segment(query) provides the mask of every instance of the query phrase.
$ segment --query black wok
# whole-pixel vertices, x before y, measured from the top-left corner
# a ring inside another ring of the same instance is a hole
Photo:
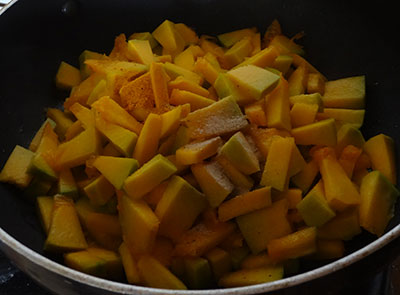
[[[399,91],[400,81],[400,59],[398,55],[397,29],[399,25],[396,7],[388,2],[349,1],[285,0],[165,0],[161,1],[133,0],[31,1],[20,0],[7,7],[0,16],[0,132],[1,136],[0,167],[4,164],[15,143],[26,147],[45,118],[44,108],[50,106],[60,107],[67,94],[56,90],[53,80],[60,60],[76,65],[79,54],[85,49],[108,53],[112,47],[114,37],[118,34],[152,30],[165,19],[185,23],[195,28],[198,33],[214,34],[256,25],[262,31],[276,18],[281,22],[285,34],[291,36],[300,31],[305,31],[306,35],[301,42],[305,47],[307,54],[306,58],[331,80],[343,77],[365,74],[367,83],[367,108],[363,133],[368,138],[382,132],[394,138],[398,153],[400,149],[400,117],[397,113],[400,109]],[[57,263],[57,257],[44,258],[42,249],[44,238],[32,204],[24,198],[19,191],[10,186],[0,184],[0,248],[23,270],[44,286],[55,292],[63,294],[99,294],[106,289],[109,294],[166,294],[167,292],[115,283],[91,277],[68,269]],[[396,215],[389,225],[387,234],[378,240],[365,233],[348,244],[348,256],[334,263],[309,271],[313,266],[304,266],[304,273],[279,282],[238,289],[211,291],[206,294],[255,294],[279,289],[281,294],[308,294],[312,292],[333,292],[341,285],[351,284],[356,280],[367,279],[397,256],[400,231],[400,207],[396,205]]]

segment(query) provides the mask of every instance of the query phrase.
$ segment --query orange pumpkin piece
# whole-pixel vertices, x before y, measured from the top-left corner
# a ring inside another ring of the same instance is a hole
[[[268,253],[270,257],[273,261],[280,261],[297,258],[311,254],[316,251],[316,242],[317,232],[315,227],[310,227],[298,231],[283,237],[269,241],[267,247]]]
[[[52,218],[46,241],[45,240],[44,250],[54,252],[62,252],[82,250],[87,248],[87,243],[83,233],[73,201],[67,197],[60,195],[56,195],[54,198]]]

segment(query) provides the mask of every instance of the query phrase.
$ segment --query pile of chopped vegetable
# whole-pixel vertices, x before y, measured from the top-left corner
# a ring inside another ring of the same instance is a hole
[[[216,36],[198,35],[187,25],[166,20],[152,32],[134,33],[127,39],[124,33],[116,37],[114,47],[109,55],[86,50],[79,56],[79,69],[62,61],[56,76],[56,86],[71,91],[62,109],[48,108],[47,118],[27,148],[17,145],[1,171],[0,180],[16,185],[35,200],[46,237],[44,251],[62,254],[67,266],[92,275],[143,286],[172,289],[196,289],[243,286],[273,281],[298,272],[302,260],[335,260],[347,254],[343,243],[365,230],[379,237],[385,232],[398,196],[393,139],[381,133],[365,141],[359,129],[363,124],[365,109],[365,76],[353,76],[330,81],[305,59],[305,52],[295,39],[284,36],[276,19],[262,35],[256,28],[245,28]]]

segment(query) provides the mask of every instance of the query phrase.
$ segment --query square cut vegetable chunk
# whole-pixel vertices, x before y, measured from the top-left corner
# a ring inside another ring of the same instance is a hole
[[[360,109],[365,107],[365,76],[357,76],[353,77],[344,78],[332,81],[327,81],[325,84],[325,92],[323,98],[323,103],[325,107],[332,108],[341,108]]]
[[[160,154],[158,154],[128,177],[124,180],[123,190],[133,199],[138,199],[142,198],[145,194],[149,192],[159,184],[177,171],[177,169],[170,161]]]
[[[33,152],[18,145],[16,145],[9,157],[2,170],[0,174],[0,181],[9,183],[14,184],[19,187],[24,188],[28,186],[32,179],[31,175],[27,173],[28,169],[30,165],[31,161],[35,154]]]

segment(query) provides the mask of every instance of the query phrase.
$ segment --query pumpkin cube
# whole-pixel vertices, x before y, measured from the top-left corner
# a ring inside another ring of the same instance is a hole
[[[92,204],[96,206],[101,206],[107,203],[114,194],[115,194],[115,190],[113,185],[102,175],[101,175],[94,180],[86,186],[84,187],[84,191],[89,198]]]
[[[335,120],[331,118],[332,119],[327,119],[317,122],[292,129],[291,132],[292,135],[295,139],[296,144],[301,145],[320,145],[335,146],[337,142],[337,134],[336,129]]]
[[[89,212],[86,218],[85,223],[86,228],[91,237],[101,246],[107,249],[116,251],[120,245],[122,241],[122,236],[120,223],[117,215],[113,215],[102,213],[93,212]]]
[[[225,52],[223,57],[224,61],[228,68],[231,68],[237,65],[242,62],[245,58],[246,57],[250,55],[253,50],[253,47],[251,39],[252,38],[246,37],[241,39],[241,40],[237,42]]]
[[[283,272],[284,274],[283,266],[278,265],[276,266],[268,266],[257,268],[248,269],[244,269],[233,272],[228,273],[221,277],[219,281],[218,280],[218,285],[222,287],[229,288],[239,287],[252,285],[270,282],[278,280],[283,278]]]
[[[304,193],[308,191],[314,181],[314,180],[319,172],[319,168],[317,163],[315,161],[311,160],[304,166],[303,170],[295,175],[291,178],[291,182],[297,187],[301,189]]]
[[[180,105],[188,103],[193,111],[206,107],[214,103],[214,101],[213,100],[185,90],[173,89],[171,95],[170,99],[170,103],[173,105]]]
[[[317,114],[316,118],[318,119],[316,120],[322,120],[328,118],[334,118],[336,122],[337,126],[341,126],[344,124],[350,124],[354,126],[356,128],[361,128],[362,125],[364,120],[365,110],[341,109],[343,108],[329,108],[325,107],[323,111],[323,112]]]
[[[303,94],[304,94],[306,89],[308,77],[308,68],[303,64],[302,64],[293,71],[289,77],[288,81],[289,85],[289,95],[292,96]]]
[[[246,191],[250,190],[253,186],[254,184],[254,180],[249,176],[244,174],[235,167],[229,160],[224,157],[220,155],[217,158],[218,163],[220,164],[226,176],[227,176],[237,189],[241,190]]]
[[[290,68],[291,64],[292,66],[293,57],[289,55],[279,55],[274,61],[272,65],[272,67],[278,70],[284,75],[287,73]]]
[[[305,223],[310,226],[320,227],[331,219],[336,215],[334,211],[330,208],[327,201],[325,197],[324,189],[324,185],[322,181],[319,181],[301,201],[296,206]]]
[[[187,79],[182,76],[178,76],[177,78],[169,82],[168,81],[168,85],[169,89],[177,89],[184,90],[200,95],[204,97],[208,97],[209,95],[209,91],[201,86],[188,79]]]
[[[152,49],[148,40],[142,40],[134,39],[128,41],[127,52],[128,57],[133,61],[147,65],[150,65],[153,61],[153,54]]]
[[[130,158],[125,158],[106,156],[98,156],[94,161],[92,165],[98,170],[102,173],[102,174],[114,187],[118,189],[122,189],[125,179],[133,172],[138,169],[139,164],[138,164],[137,160]]]
[[[73,201],[67,197],[57,195],[54,197],[52,217],[48,234],[44,247],[44,251],[57,252],[62,252],[82,250],[87,248],[87,244],[83,233]]]
[[[298,127],[310,124],[314,122],[315,121],[318,110],[318,105],[314,104],[299,103],[295,103],[292,108],[290,112],[291,121],[293,128]]]
[[[310,93],[320,93],[318,94],[324,95],[325,89],[325,80],[323,76],[318,73],[309,73],[308,77],[307,86],[307,92]]]
[[[180,76],[182,76],[186,79],[198,85],[202,84],[204,80],[203,77],[196,73],[188,70],[184,68],[169,62],[164,62],[163,66],[166,72],[171,79],[174,79]]]
[[[55,122],[56,126],[55,124],[54,130],[60,139],[60,140],[64,139],[64,136],[69,127],[73,124],[73,121],[62,111],[58,109],[54,108],[49,108],[46,113],[47,117]]]
[[[395,160],[395,155],[394,142],[392,138],[388,136],[383,134],[379,134],[369,139],[364,145],[364,150],[369,157],[371,161],[373,169],[379,171],[389,179],[391,183],[395,185],[397,181],[396,173]]]
[[[71,197],[73,199],[77,199],[79,194],[78,192],[78,188],[74,177],[70,169],[64,169],[59,172],[57,187],[57,189],[58,193],[67,196]]]
[[[53,197],[47,196],[38,196],[36,200],[37,207],[38,211],[38,213],[41,223],[43,229],[46,234],[47,235],[49,231],[52,217],[54,200]]]
[[[175,246],[174,255],[183,257],[188,256],[201,256],[210,250],[217,246],[235,231],[236,227],[235,223],[229,222],[222,223],[218,223],[212,226],[208,226],[203,223],[199,223],[183,234]]]
[[[256,100],[260,99],[263,95],[273,90],[280,80],[279,76],[269,71],[259,67],[252,65],[245,65],[247,66],[242,66],[227,72],[228,77],[236,84],[239,90],[243,95]]]
[[[176,161],[181,164],[185,165],[189,165],[193,164],[198,163],[216,154],[219,148],[222,144],[222,141],[220,137],[216,137],[203,141],[196,141],[185,145],[176,150]]]
[[[289,101],[292,108],[295,103],[303,103],[307,104],[316,105],[318,106],[318,112],[322,112],[324,108],[321,94],[317,93],[314,93],[310,94],[303,94],[290,96]]]
[[[141,280],[138,269],[137,268],[137,262],[132,255],[129,250],[125,243],[123,241],[119,247],[119,254],[120,254],[123,266],[127,281],[132,284],[137,284],[141,282]]]
[[[155,48],[159,45],[158,43],[154,38],[150,32],[136,32],[134,33],[128,37],[128,40],[145,40],[149,41],[150,46],[153,50]]]
[[[192,289],[206,289],[212,287],[212,275],[211,268],[209,264],[208,260],[201,257],[183,257],[184,272],[184,276],[186,284]]]
[[[216,281],[218,281],[220,277],[229,272],[233,269],[232,268],[230,256],[228,252],[220,248],[216,247],[206,253],[205,253],[204,257],[208,260],[209,265],[210,265],[213,276]]]
[[[291,227],[287,219],[288,203],[286,199],[282,199],[271,204],[271,206],[243,215],[237,217],[236,220],[239,226],[240,231],[245,239],[247,244],[253,253],[256,254],[267,248],[267,245],[270,240],[284,236],[292,232]]]
[[[256,66],[261,68],[270,67],[274,64],[275,59],[279,56],[279,52],[275,47],[271,46],[269,46],[248,58],[243,61],[243,62],[239,64],[234,68],[238,68],[243,66],[250,65]]]
[[[254,100],[248,98],[248,97],[242,95],[237,88],[232,80],[228,77],[226,73],[219,73],[215,80],[213,85],[219,97],[222,98],[229,96],[232,96],[236,101],[239,105],[244,105],[248,103],[253,101]]]
[[[199,138],[207,138],[221,135],[239,130],[248,125],[248,123],[240,108],[234,99],[235,98],[228,96],[214,103],[207,107],[192,112],[184,119],[187,126],[190,137],[194,139]]]
[[[159,220],[148,205],[142,200],[133,200],[124,194],[118,197],[118,207],[123,239],[132,254],[140,254],[152,252],[159,226]]]
[[[250,145],[244,136],[242,132],[239,131],[232,136],[230,138],[222,147],[219,152],[220,156],[221,155],[231,162],[238,170],[247,175],[252,174],[260,170],[258,159]]]
[[[290,131],[292,127],[291,124],[290,112],[289,99],[289,93],[288,82],[283,78],[281,78],[279,83],[275,89],[266,97],[266,102],[265,109],[267,121],[267,127],[272,128],[282,129]]]
[[[280,191],[286,190],[289,180],[289,169],[294,145],[293,138],[289,137],[286,138],[278,138],[272,142],[271,146],[269,150],[262,177],[260,184],[264,186],[270,186]]]
[[[360,225],[365,229],[373,234],[379,236],[383,235],[386,227],[390,220],[394,215],[394,206],[397,199],[400,194],[396,187],[392,184],[388,178],[378,171],[372,171],[363,178],[360,189],[361,201],[359,209]]]
[[[207,206],[207,200],[203,194],[198,191],[186,181],[180,177],[174,175],[169,182],[163,194],[161,199],[158,203],[155,212],[160,221],[159,234],[170,238],[173,240],[177,240],[186,231],[191,227],[198,216]]]
[[[63,61],[62,61],[59,66],[55,79],[57,88],[64,89],[68,90],[77,85],[81,82],[81,77],[80,72],[78,69],[71,65]]]
[[[325,107],[332,108],[342,108],[357,109],[361,109],[365,107],[365,76],[356,76],[352,77],[344,78],[332,81],[327,81],[325,84],[325,92],[323,96],[323,102]]]
[[[220,33],[217,37],[218,39],[224,47],[228,48],[230,47],[241,40],[246,37],[252,37],[256,32],[256,28],[244,28],[246,29],[241,29],[221,34]]]
[[[149,192],[159,184],[170,176],[175,173],[177,169],[169,160],[162,156],[163,155],[158,154],[128,177],[124,180],[123,190],[127,193],[129,197],[133,199],[137,199],[142,198],[145,194]]]
[[[267,207],[271,204],[271,187],[265,187],[263,188],[257,189],[237,196],[222,203],[218,208],[218,219],[222,222],[224,222],[238,216],[249,213],[262,208]]]
[[[319,228],[317,230],[317,234],[318,238],[325,239],[330,239],[351,240],[355,236],[361,233],[361,230],[359,220],[359,214],[357,208],[350,208],[342,212],[339,212],[336,216]]]
[[[161,45],[164,48],[175,55],[183,50],[185,46],[185,41],[176,29],[174,23],[168,20],[166,20],[156,28],[152,33],[152,35]]]
[[[201,163],[195,164],[191,166],[191,170],[202,190],[205,194],[208,200],[210,206],[214,208],[219,206],[222,201],[231,193],[234,187],[227,177],[224,173],[221,166],[215,161],[208,163]]]

